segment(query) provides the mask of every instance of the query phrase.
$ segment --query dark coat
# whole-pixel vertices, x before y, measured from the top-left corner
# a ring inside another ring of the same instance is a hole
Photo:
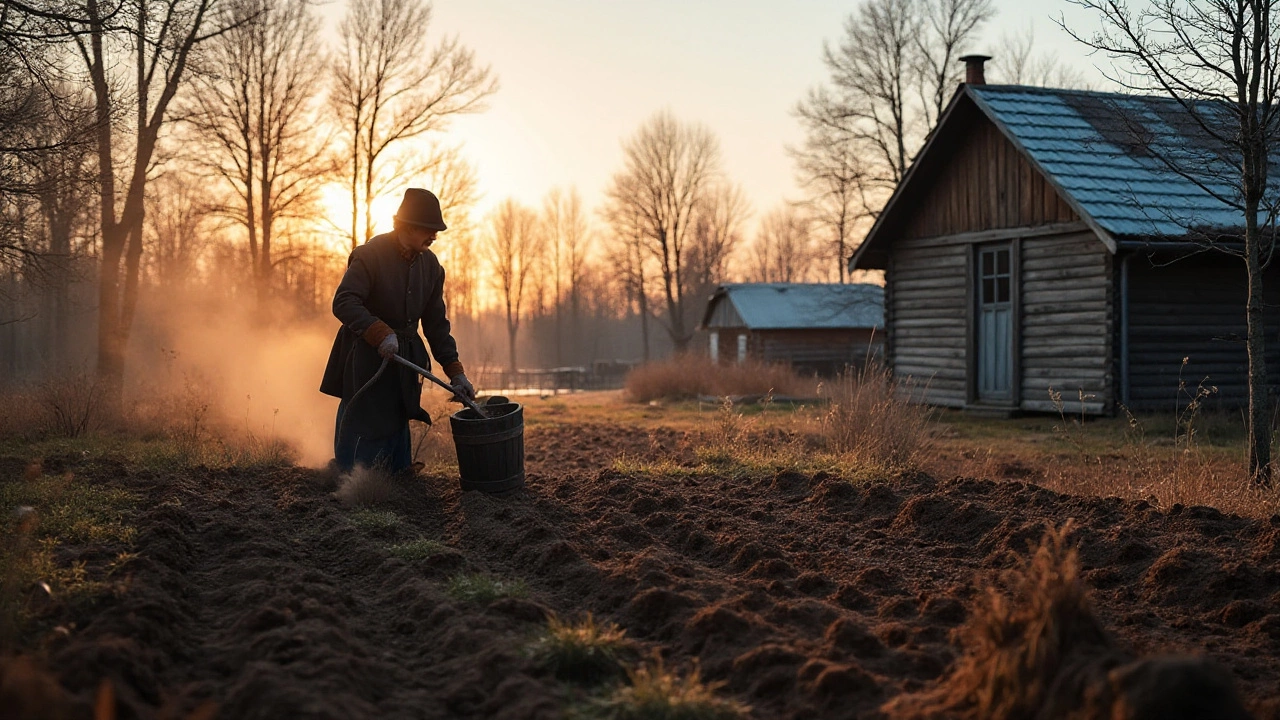
[[[396,332],[400,345],[400,355],[424,368],[431,369],[426,347],[418,333],[419,322],[436,361],[443,367],[458,362],[458,353],[443,299],[444,271],[434,253],[426,251],[407,261],[403,258],[395,232],[377,236],[352,251],[346,271],[333,299],[333,313],[342,323],[334,342],[320,388],[323,393],[348,400],[375,374],[382,361],[375,347],[364,340],[366,332],[380,320]],[[431,420],[420,404],[422,378],[409,369],[392,362],[379,380],[346,409],[345,432],[372,438],[382,437],[401,430],[408,419]]]

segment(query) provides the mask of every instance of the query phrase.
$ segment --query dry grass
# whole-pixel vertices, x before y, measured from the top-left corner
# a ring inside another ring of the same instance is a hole
[[[894,470],[911,468],[930,449],[933,435],[932,411],[924,405],[912,403],[914,387],[894,381],[887,369],[869,366],[859,372],[842,376],[824,388],[824,395],[830,399],[830,408],[820,419],[818,425],[820,435],[826,440],[830,449],[859,463]]]
[[[965,653],[948,676],[932,689],[894,699],[883,708],[890,718],[957,718],[961,720],[1010,720],[1032,718],[1103,718],[1185,720],[1212,718],[1239,720],[1248,718],[1229,673],[1215,663],[1196,657],[1162,657],[1134,660],[1122,650],[1097,618],[1081,576],[1079,555],[1070,542],[1071,524],[1048,532],[1026,565],[1011,571],[976,598],[967,621],[957,632]]]
[[[625,637],[625,631],[614,623],[598,621],[589,613],[578,622],[565,621],[555,616],[550,617],[545,632],[533,642],[529,649],[530,656],[541,666],[552,672],[556,678],[562,681],[586,685],[593,685],[622,676],[624,672],[623,659],[634,653],[634,644]]]
[[[339,477],[339,484],[335,494],[339,501],[347,506],[364,507],[385,503],[393,497],[397,491],[395,480],[389,472],[381,468],[358,465],[355,468]]]
[[[723,683],[707,683],[701,680],[698,669],[683,677],[665,667],[660,657],[655,656],[651,661],[627,673],[629,684],[621,686],[598,706],[596,716],[617,720],[734,720],[748,716],[751,708],[739,702],[721,697],[718,692]]]
[[[1266,518],[1280,512],[1280,488],[1265,488],[1249,482],[1244,470],[1244,431],[1239,418],[1227,413],[1196,414],[1176,413],[1110,418],[1093,418],[1034,416],[1008,420],[980,419],[949,410],[940,414],[939,436],[932,452],[921,460],[922,469],[938,477],[964,476],[1027,481],[1067,494],[1145,500],[1160,508],[1201,505],[1249,517]]]
[[[127,398],[120,415],[108,416],[101,387],[89,373],[72,373],[24,387],[12,387],[0,393],[0,440],[39,453],[47,448],[55,452],[73,451],[92,456],[102,451],[122,452],[159,469],[199,466],[216,467],[278,467],[296,462],[297,449],[270,431],[253,431],[246,420],[242,426],[212,420],[210,386],[190,375],[177,391],[144,393],[137,398]]]
[[[708,395],[720,397],[731,395],[768,395],[811,396],[815,394],[817,381],[812,378],[805,378],[792,371],[789,366],[751,361],[741,364],[716,363],[704,356],[690,354],[662,361],[648,363],[627,374],[625,385],[627,396],[634,402],[691,399]]]

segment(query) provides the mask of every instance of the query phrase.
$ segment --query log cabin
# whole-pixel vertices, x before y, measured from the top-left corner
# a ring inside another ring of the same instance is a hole
[[[883,332],[883,288],[873,284],[738,283],[719,285],[709,300],[700,327],[707,332],[708,352],[714,361],[740,363],[748,359],[789,364],[798,372],[834,376],[849,367],[861,367],[867,360],[878,356]]]
[[[850,269],[882,269],[885,274],[885,361],[898,378],[913,378],[913,396],[934,405],[1008,414],[1029,411],[1112,414],[1122,407],[1159,412],[1183,407],[1200,387],[1216,389],[1206,402],[1229,408],[1246,405],[1245,267],[1230,239],[1242,237],[1243,214],[1216,198],[1231,195],[1230,170],[1193,179],[1170,169],[1171,154],[1195,155],[1205,143],[1177,105],[1165,98],[984,83],[983,56],[969,56],[966,77],[930,137],[850,261]],[[1273,328],[1280,302],[1277,273],[1268,272],[1266,323]],[[1268,366],[1280,370],[1280,338],[1269,337]]]

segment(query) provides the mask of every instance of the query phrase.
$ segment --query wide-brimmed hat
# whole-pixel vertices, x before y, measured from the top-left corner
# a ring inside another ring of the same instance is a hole
[[[437,197],[428,190],[420,188],[408,188],[405,193],[395,217],[397,221],[437,231],[448,230],[443,218],[440,203]]]

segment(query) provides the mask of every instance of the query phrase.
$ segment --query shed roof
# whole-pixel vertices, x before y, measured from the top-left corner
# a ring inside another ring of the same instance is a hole
[[[1154,240],[1187,238],[1190,229],[1227,231],[1243,227],[1243,212],[1236,202],[1238,191],[1219,170],[1233,163],[1231,151],[1216,145],[1177,102],[1170,98],[1010,85],[961,85],[938,125],[849,264],[859,266],[859,258],[883,253],[876,246],[889,240],[882,231],[895,225],[895,216],[912,209],[895,207],[914,181],[927,181],[930,152],[937,146],[964,141],[947,123],[962,124],[971,111],[959,112],[962,107],[978,108],[1043,174],[1111,250],[1115,251],[1115,239]],[[1173,159],[1180,169],[1205,167],[1195,181],[1173,170],[1166,159]]]
[[[966,87],[978,104],[1083,212],[1114,237],[1186,236],[1188,228],[1234,228],[1243,226],[1243,211],[1223,201],[1237,198],[1238,192],[1219,171],[1229,161],[1230,151],[1214,147],[1211,137],[1196,124],[1190,114],[1171,98],[1016,86],[982,85]],[[1172,169],[1166,159],[1173,159],[1179,169],[1206,168],[1197,182]]]
[[[710,298],[702,322],[703,327],[720,327],[726,325],[715,322],[716,309],[723,302],[730,302],[745,327],[752,329],[842,329],[883,327],[883,287],[870,284],[736,283],[720,285]]]

